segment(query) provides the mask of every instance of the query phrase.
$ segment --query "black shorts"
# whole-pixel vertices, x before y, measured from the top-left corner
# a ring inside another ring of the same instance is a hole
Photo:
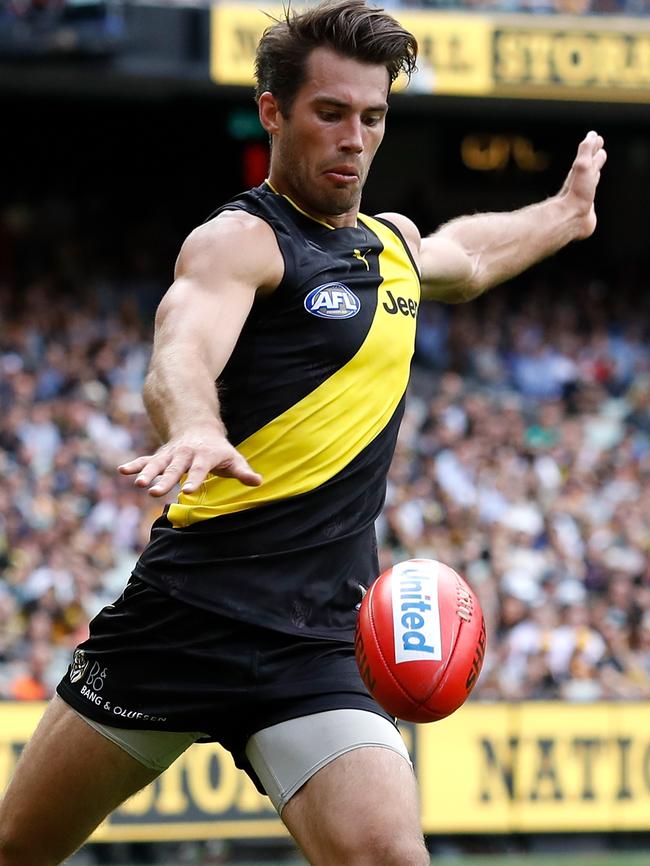
[[[236,765],[247,772],[261,791],[260,784],[245,756],[246,742],[256,732],[287,720],[333,709],[365,709],[393,720],[368,693],[360,677],[351,642],[296,636],[233,620],[167,596],[133,576],[119,600],[103,609],[90,623],[90,637],[76,649],[71,666],[57,687],[58,694],[79,713],[101,724],[128,729],[203,732],[199,742],[218,742],[232,753]]]

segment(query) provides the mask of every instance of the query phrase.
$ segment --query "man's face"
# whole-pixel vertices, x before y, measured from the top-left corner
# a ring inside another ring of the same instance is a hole
[[[298,92],[288,118],[276,113],[277,130],[274,134],[271,163],[271,179],[276,187],[312,215],[328,218],[356,216],[363,188],[372,160],[384,134],[388,89],[388,74],[384,65],[373,65],[346,58],[325,47],[313,50],[309,59],[307,79]]]

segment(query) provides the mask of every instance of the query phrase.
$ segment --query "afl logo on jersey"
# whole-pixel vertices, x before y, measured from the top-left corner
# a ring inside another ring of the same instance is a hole
[[[304,306],[309,313],[318,317],[330,319],[346,319],[354,316],[359,312],[361,304],[356,295],[346,286],[339,282],[332,282],[316,287],[305,297]]]

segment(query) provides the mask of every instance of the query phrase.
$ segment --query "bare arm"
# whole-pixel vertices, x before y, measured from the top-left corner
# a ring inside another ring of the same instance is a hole
[[[148,414],[163,443],[155,454],[139,457],[119,467],[119,471],[128,475],[137,474],[135,485],[148,488],[152,496],[163,496],[187,473],[182,491],[194,492],[209,472],[237,478],[245,484],[258,485],[262,479],[227,440],[227,433],[221,420],[215,381],[228,361],[258,291],[271,290],[282,276],[282,260],[271,229],[256,218],[231,212],[192,232],[183,245],[177,262],[174,282],[163,298],[156,313],[152,358],[142,393]]]
[[[594,200],[601,170],[606,160],[603,138],[595,132],[590,132],[580,144],[574,162],[562,188],[558,194],[544,201],[512,212],[479,214],[454,219],[420,242],[420,260],[424,297],[450,303],[458,303],[473,299],[488,289],[517,275],[532,265],[553,254],[572,241],[587,238],[593,233],[596,223]]]

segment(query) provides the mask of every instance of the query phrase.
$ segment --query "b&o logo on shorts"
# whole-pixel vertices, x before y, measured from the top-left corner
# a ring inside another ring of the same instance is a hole
[[[77,649],[74,653],[72,662],[70,666],[70,671],[69,678],[71,683],[74,683],[80,680],[83,676],[87,668],[89,663],[84,651]]]
[[[355,316],[359,311],[361,306],[360,301],[354,293],[346,286],[339,282],[330,282],[317,287],[308,294],[304,301],[304,306],[307,311],[316,317],[331,319],[346,319]]]

